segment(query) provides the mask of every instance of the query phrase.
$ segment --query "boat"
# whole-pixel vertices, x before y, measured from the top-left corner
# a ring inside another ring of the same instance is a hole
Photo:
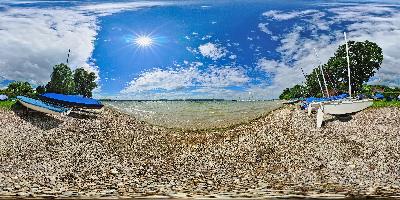
[[[357,112],[366,108],[372,105],[373,104],[373,100],[369,99],[357,100],[346,99],[342,101],[334,101],[326,103],[324,103],[323,108],[325,113],[328,113],[332,115],[341,115],[353,113]]]
[[[63,116],[64,115],[68,115],[71,111],[71,109],[66,108],[59,106],[50,104],[43,101],[27,97],[23,96],[17,96],[17,100],[24,106],[30,109],[40,112],[50,114],[59,115]]]
[[[362,100],[352,98],[351,94],[351,82],[350,63],[348,49],[348,45],[346,35],[346,33],[344,33],[345,42],[346,46],[346,54],[348,71],[349,87],[349,98],[341,100],[328,101],[319,103],[320,105],[317,112],[317,126],[318,128],[322,126],[323,118],[325,114],[338,115],[346,115],[358,112],[367,108],[373,104],[373,99],[360,99]]]
[[[80,95],[68,95],[53,93],[45,93],[40,96],[40,99],[44,101],[49,102],[53,104],[60,105],[64,107],[76,108],[81,109],[101,109],[103,106],[98,100],[91,98],[84,97]]]
[[[338,116],[352,114],[360,111],[372,106],[374,100],[370,99],[355,100],[353,99],[346,99],[342,101],[323,102],[317,112],[317,127],[319,128],[322,126],[323,118],[325,114],[336,115]]]
[[[332,96],[325,98],[327,97],[319,98],[312,97],[306,98],[305,104],[306,102],[306,107],[308,112],[308,116],[309,114],[310,116],[312,111],[317,111],[320,107],[321,103],[326,102],[333,102],[342,100],[348,97],[350,95],[346,94],[340,94],[342,95]]]

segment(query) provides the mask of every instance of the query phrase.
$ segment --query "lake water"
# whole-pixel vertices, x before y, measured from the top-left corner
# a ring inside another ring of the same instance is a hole
[[[194,101],[105,101],[104,104],[112,107],[136,117],[140,120],[145,121],[151,124],[158,125],[170,128],[197,129],[219,128],[250,121],[282,106],[282,101],[202,101],[198,102]]]

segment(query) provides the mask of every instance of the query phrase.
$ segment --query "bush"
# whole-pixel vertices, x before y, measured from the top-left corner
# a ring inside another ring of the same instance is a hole
[[[0,108],[10,110],[15,106],[16,101],[6,100],[8,101],[0,101]]]
[[[73,79],[73,75],[71,69],[66,65],[62,63],[53,67],[53,71],[51,75],[51,79],[46,86],[46,90],[47,92],[51,92],[63,94],[74,94],[75,88],[75,84]]]
[[[17,96],[26,96],[30,97],[34,96],[34,92],[31,86],[28,82],[23,82],[17,81],[9,84],[7,89],[6,90],[6,95],[10,98],[14,98]]]
[[[95,81],[97,77],[94,72],[89,72],[82,68],[77,68],[74,72],[65,64],[62,63],[54,66],[50,81],[45,88],[37,88],[38,93],[50,92],[62,94],[78,94],[82,95],[86,97],[92,97],[92,92],[97,86]]]
[[[95,73],[91,72],[90,73],[84,69],[82,68],[77,68],[74,73],[75,93],[78,94],[82,95],[86,97],[92,97],[92,90],[96,88],[97,86],[96,81],[95,83],[96,77]]]
[[[36,93],[39,95],[46,93],[46,89],[45,86],[38,86],[36,89]]]

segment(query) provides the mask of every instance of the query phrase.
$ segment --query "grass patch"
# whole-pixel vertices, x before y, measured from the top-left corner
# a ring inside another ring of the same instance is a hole
[[[8,101],[0,101],[0,109],[4,109],[11,110],[14,105],[15,105],[16,101],[6,100]]]
[[[379,101],[374,101],[372,107],[378,108],[383,107],[400,107],[400,101],[386,101],[383,100]]]

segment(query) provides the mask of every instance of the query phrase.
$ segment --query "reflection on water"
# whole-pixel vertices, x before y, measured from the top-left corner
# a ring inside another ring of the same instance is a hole
[[[258,117],[282,105],[281,101],[252,101],[248,102],[240,101],[202,101],[198,102],[192,101],[107,101],[103,103],[124,112],[132,115],[141,120],[148,122],[152,124],[159,125],[171,128],[200,129],[225,127],[231,125],[249,121]]]

